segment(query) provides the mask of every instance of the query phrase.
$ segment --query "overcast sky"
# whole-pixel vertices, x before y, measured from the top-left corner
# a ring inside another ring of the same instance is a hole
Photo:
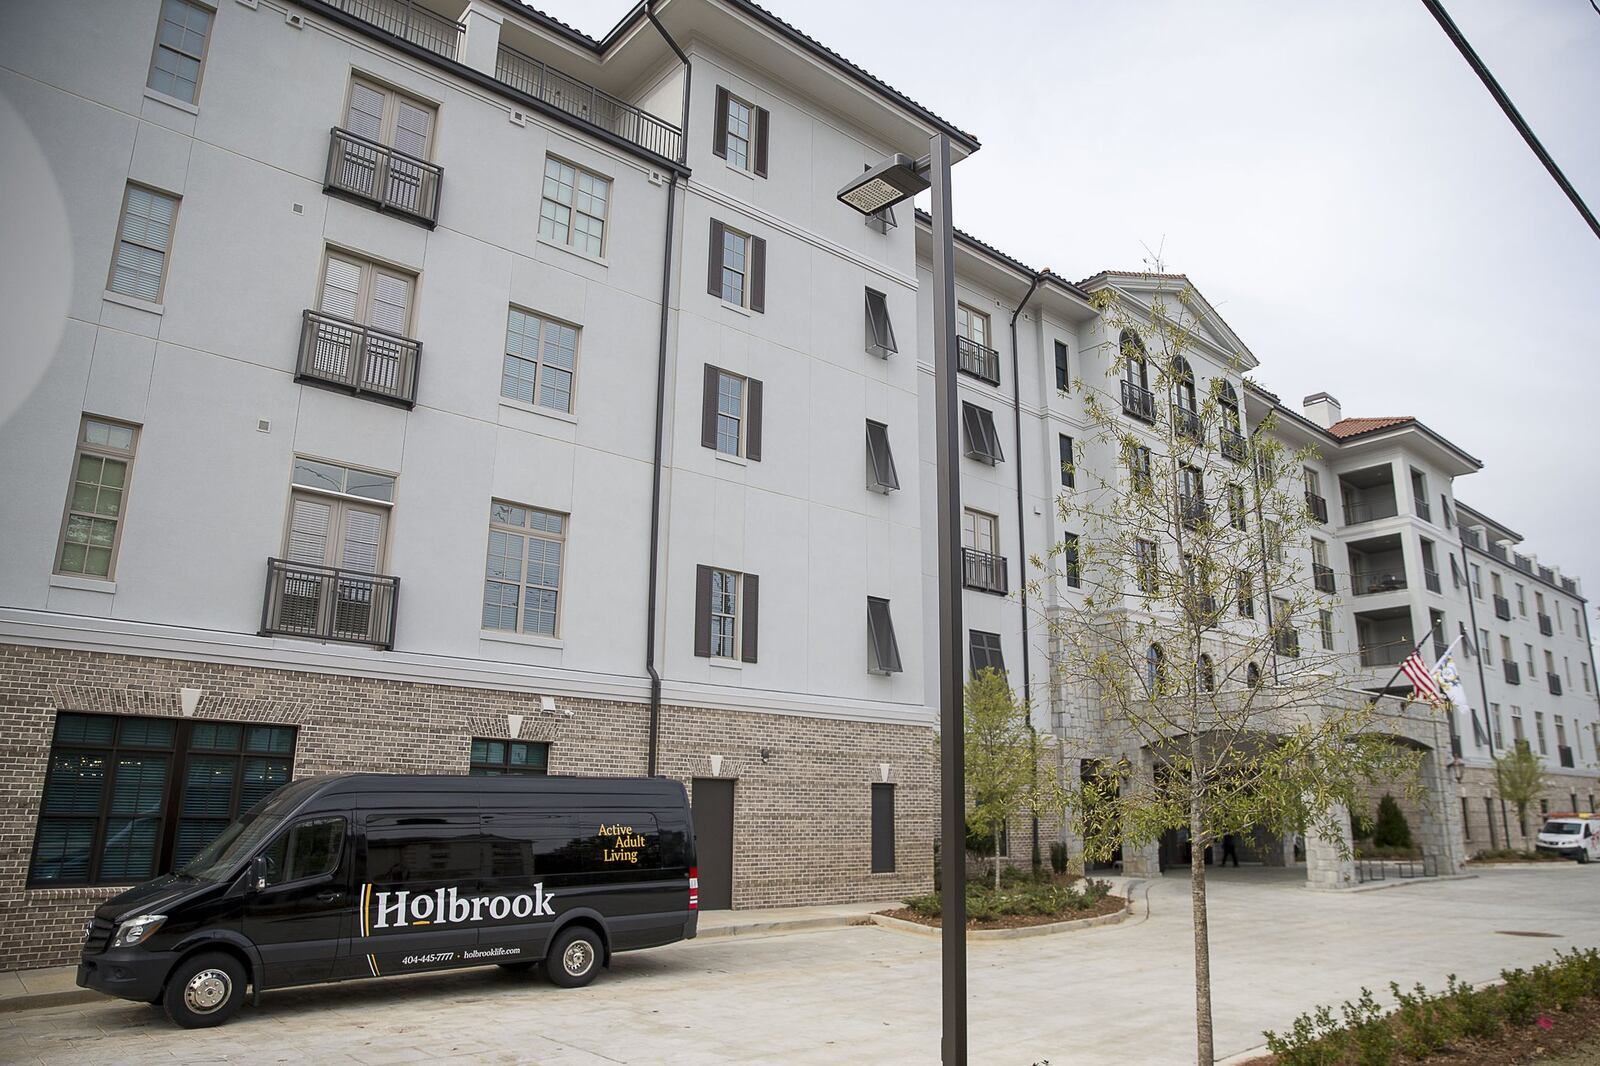
[[[763,0],[766,7],[980,139],[984,147],[954,172],[956,224],[1028,263],[1076,279],[1104,268],[1142,269],[1150,250],[1159,250],[1167,269],[1186,273],[1261,360],[1256,378],[1294,407],[1309,392],[1330,391],[1349,415],[1414,414],[1486,465],[1455,484],[1459,498],[1517,529],[1540,560],[1583,577],[1590,599],[1600,599],[1600,246],[1420,2],[1389,0],[1316,4],[1231,0],[869,3],[860,0]],[[1600,210],[1600,16],[1587,0],[1445,0],[1449,11],[1593,210]],[[632,0],[547,0],[537,6],[594,35],[605,32]]]

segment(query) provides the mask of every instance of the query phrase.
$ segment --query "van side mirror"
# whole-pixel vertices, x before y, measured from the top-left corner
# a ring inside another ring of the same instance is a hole
[[[257,855],[252,862],[249,875],[248,888],[250,892],[259,892],[266,887],[269,875],[269,858],[264,855]]]

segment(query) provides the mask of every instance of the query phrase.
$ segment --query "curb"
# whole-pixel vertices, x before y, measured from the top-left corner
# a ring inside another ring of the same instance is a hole
[[[837,915],[789,921],[777,920],[749,922],[697,931],[694,940],[718,939],[742,935],[816,931],[837,928],[844,928],[858,923],[862,924],[872,915],[864,914]]]
[[[1461,873],[1450,875],[1439,875],[1389,879],[1330,890],[1319,890],[1331,895],[1377,891],[1421,884],[1475,879],[1478,875],[1474,873]]]
[[[967,941],[1002,941],[1058,934],[1099,926],[1121,923],[1131,916],[1134,902],[1129,898],[1121,910],[1110,914],[1068,921],[1013,928],[968,930],[966,935]],[[890,930],[931,938],[940,938],[943,929],[881,914],[872,914],[871,923]]]
[[[0,998],[0,1014],[54,1007],[78,1005],[98,1001],[109,1001],[109,997],[92,990],[75,988],[70,990],[25,994]]]
[[[1575,869],[1582,865],[1575,860],[1554,859],[1542,861],[1520,862],[1477,863],[1470,860],[1464,864],[1469,870],[1520,870],[1553,868],[1560,869],[1571,868]]]

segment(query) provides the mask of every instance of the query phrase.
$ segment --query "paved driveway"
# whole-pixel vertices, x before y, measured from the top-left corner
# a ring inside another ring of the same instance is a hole
[[[0,1061],[127,1063],[213,1062],[391,1063],[458,1058],[480,1062],[558,1064],[774,1063],[937,1063],[939,1023],[938,941],[867,926],[818,932],[705,940],[619,957],[610,972],[587,989],[561,992],[536,977],[512,977],[491,969],[273,993],[219,1030],[175,1030],[155,1008],[115,1001],[0,1016]],[[1494,977],[1502,966],[1541,961],[1557,947],[1600,945],[1600,866],[1492,871],[1476,879],[1339,895],[1312,893],[1284,873],[1250,868],[1214,874],[1212,922],[1219,1056],[1259,1045],[1263,1027],[1283,1028],[1298,1011],[1395,980],[1440,985],[1448,972],[1472,982]],[[970,945],[972,1062],[1003,1064],[1184,1063],[1192,1052],[1190,929],[1186,880],[1168,877],[1149,888],[1148,911],[1125,924],[1058,936]],[[1558,938],[1513,937],[1505,932],[1549,932]]]

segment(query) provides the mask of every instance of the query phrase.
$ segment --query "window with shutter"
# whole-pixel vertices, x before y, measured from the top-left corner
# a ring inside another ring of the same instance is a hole
[[[902,672],[902,664],[893,625],[889,599],[868,596],[867,601],[868,652],[868,671],[877,674],[889,674]]]
[[[178,203],[178,197],[130,182],[126,187],[115,250],[107,285],[110,290],[123,295],[158,303],[163,295],[165,275]]]
[[[867,419],[866,426],[867,469],[867,489],[877,492],[886,493],[899,489],[898,477],[889,443],[887,425]]]
[[[147,88],[190,104],[196,103],[205,60],[214,10],[191,0],[163,0],[160,19],[147,81]]]
[[[54,572],[106,579],[113,578],[138,427],[84,415],[81,423]]]
[[[991,411],[963,401],[963,426],[965,445],[965,452],[967,456],[990,465],[1003,461],[1003,453]]]
[[[731,94],[726,88],[718,87],[716,94],[717,113],[714,128],[714,153],[725,158],[730,166],[765,177],[767,173],[770,112]]]
[[[866,292],[866,352],[886,359],[889,354],[896,352],[897,348],[884,294],[869,288]]]
[[[710,245],[708,261],[708,292],[729,304],[756,312],[764,312],[766,240],[732,229],[714,218],[710,223]]]
[[[975,630],[969,630],[969,651],[970,669],[973,676],[977,676],[983,669],[991,669],[999,673],[1005,673],[1005,668],[999,634]]]
[[[714,658],[736,658],[736,641],[738,614],[738,596],[739,576],[736,572],[714,569],[711,574],[710,643],[710,656]]]
[[[702,445],[723,454],[744,457],[752,461],[761,461],[762,385],[760,381],[727,372],[708,364],[705,369],[702,415]]]

